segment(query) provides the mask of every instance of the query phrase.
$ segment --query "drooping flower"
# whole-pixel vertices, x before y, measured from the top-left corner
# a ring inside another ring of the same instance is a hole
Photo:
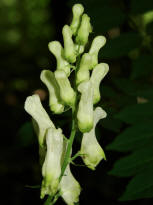
[[[101,95],[100,97],[100,93],[99,89],[100,83],[105,76],[109,70],[109,68],[108,64],[104,63],[99,63],[101,64],[96,65],[92,72],[92,74],[90,80],[92,83],[94,91],[94,95],[93,102],[95,105],[98,101],[99,102]]]
[[[106,159],[105,156],[103,149],[102,149],[97,140],[95,134],[95,129],[96,125],[100,119],[104,118],[106,117],[106,113],[101,107],[97,107],[94,111],[94,126],[91,131],[83,134],[83,136],[81,144],[81,148],[80,152],[82,156],[82,158],[87,167],[93,170],[95,169],[95,168],[99,163],[102,159]]]
[[[61,129],[50,128],[47,130],[46,137],[46,142],[47,150],[44,163],[42,167],[42,174],[43,178],[41,190],[41,198],[44,198],[45,195],[53,195],[57,192],[59,185],[59,179],[61,172],[61,158],[63,150],[63,137]]]
[[[40,147],[41,146],[43,146],[45,138],[45,136],[47,129],[51,127],[54,128],[55,128],[54,124],[53,123],[46,112],[41,103],[39,96],[35,94],[35,95],[30,96],[26,99],[24,108],[32,117],[37,122],[39,129],[38,138]]]
[[[54,73],[49,70],[43,70],[41,73],[40,79],[42,80],[42,81],[47,87],[49,91],[49,104],[50,108],[55,114],[59,114],[63,112],[64,108],[64,107],[60,102],[60,89],[58,84],[55,78]]]
[[[60,96],[62,100],[65,105],[73,106],[75,102],[76,95],[75,92],[71,86],[70,82],[64,71],[60,70],[56,70],[55,73],[55,77],[60,88]]]
[[[63,56],[64,55],[64,51],[62,45],[61,46],[60,42],[56,41],[53,41],[48,44],[49,50],[53,53],[56,58],[57,64],[57,70],[64,70],[67,76],[71,75],[70,74],[70,66],[69,62],[66,61]]]
[[[84,132],[88,132],[92,129],[93,125],[93,87],[91,82],[89,81],[85,81],[81,83],[80,83],[78,87],[78,90],[81,94],[81,96],[78,108],[77,117],[79,130],[84,133]]]

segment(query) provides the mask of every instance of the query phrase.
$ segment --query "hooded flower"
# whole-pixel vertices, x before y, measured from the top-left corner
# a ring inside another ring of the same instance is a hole
[[[42,81],[47,87],[49,91],[49,104],[50,108],[54,113],[59,114],[63,112],[64,108],[64,107],[60,102],[60,89],[54,75],[54,73],[48,70],[43,70],[41,73],[40,79],[42,80]]]
[[[91,47],[89,51],[90,56],[91,54],[92,59],[91,68],[94,68],[98,63],[98,53],[100,49],[104,46],[106,42],[106,38],[103,36],[98,36],[96,37],[95,37],[91,45]]]
[[[61,129],[50,128],[47,130],[46,137],[46,142],[47,150],[45,160],[42,169],[42,174],[43,178],[41,190],[41,198],[45,198],[43,197],[47,194],[52,196],[53,195],[57,192],[59,184],[59,179],[61,172],[61,158],[63,150],[63,137]]]
[[[88,42],[88,38],[89,34],[90,33],[92,32],[92,28],[90,22],[90,18],[87,14],[83,14],[80,26],[78,30],[78,32],[76,38],[76,43],[79,45],[84,45]]]
[[[73,63],[76,61],[76,55],[75,46],[72,39],[72,33],[71,28],[67,25],[66,24],[63,28],[62,32],[63,36],[64,44],[64,56],[65,58],[68,62]]]
[[[92,61],[92,60],[91,56],[87,53],[85,53],[82,57],[81,59],[79,68],[77,72],[76,79],[76,83],[77,85],[86,80],[89,80],[90,76],[90,72],[89,72]]]
[[[93,170],[95,169],[95,168],[99,163],[102,159],[106,159],[105,156],[103,149],[102,149],[97,140],[95,134],[95,129],[96,125],[100,119],[104,118],[106,117],[106,113],[102,108],[98,107],[97,107],[94,112],[94,126],[91,131],[83,134],[83,136],[82,140],[80,153],[82,154],[82,158],[87,167]]]
[[[66,105],[73,106],[75,102],[76,95],[72,87],[71,86],[70,82],[64,71],[60,70],[56,70],[55,73],[55,77],[60,88],[60,95],[62,102]]]
[[[78,125],[80,131],[84,133],[84,132],[88,132],[92,129],[93,125],[93,87],[91,82],[90,81],[86,81],[79,84],[78,89],[78,90],[81,94],[81,98],[79,104],[77,115]]]
[[[100,83],[107,73],[109,69],[108,64],[102,63],[99,64],[93,69],[92,74],[90,80],[92,83],[94,91],[93,103],[96,104],[98,101],[99,103],[100,97],[100,93],[99,89]]]
[[[56,41],[53,41],[48,44],[48,45],[50,52],[52,52],[56,58],[57,64],[57,69],[60,70],[64,70],[67,76],[71,75],[70,74],[70,64],[63,58],[64,52],[62,45],[61,46],[60,42]]]
[[[83,6],[80,4],[75,4],[72,9],[73,15],[73,17],[72,22],[70,26],[74,36],[75,35],[77,34],[77,31],[79,27],[81,19],[82,13],[83,15],[84,10]]]
[[[47,129],[51,127],[54,128],[55,128],[54,124],[53,123],[50,119],[48,115],[42,105],[40,100],[39,96],[35,94],[36,95],[28,96],[25,102],[25,106],[24,107],[26,111],[30,114],[37,123],[39,128],[39,131],[38,138],[40,146],[43,146],[46,132]]]
[[[61,180],[59,188],[60,190],[60,194],[62,198],[63,198],[67,205],[73,205],[79,201],[79,197],[81,190],[81,188],[79,184],[72,174],[70,169],[70,165],[68,164],[64,174]],[[61,162],[63,163],[63,162],[67,147],[67,141],[64,140],[63,145],[63,153]]]

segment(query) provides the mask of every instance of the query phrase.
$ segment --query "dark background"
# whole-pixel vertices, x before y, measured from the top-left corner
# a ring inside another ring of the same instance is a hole
[[[108,112],[108,118],[99,123],[97,130],[97,136],[106,153],[107,161],[102,161],[94,172],[84,167],[72,167],[72,171],[82,187],[82,192],[80,198],[80,204],[110,204],[114,205],[153,204],[153,199],[139,199],[135,201],[129,201],[121,202],[117,200],[124,192],[127,184],[130,180],[132,176],[124,178],[109,175],[108,172],[112,169],[114,162],[126,154],[105,149],[108,144],[112,142],[114,138],[125,130],[129,125],[113,116],[127,106],[139,103],[145,103],[148,98],[151,102],[153,98],[152,90],[153,78],[152,72],[153,64],[153,46],[152,42],[153,26],[152,20],[146,23],[144,20],[144,13],[153,10],[153,4],[151,0],[86,0],[82,1],[60,0],[0,0],[0,96],[0,113],[1,117],[0,124],[1,133],[0,156],[1,194],[0,200],[0,204],[4,205],[10,204],[14,205],[27,204],[44,204],[39,198],[39,189],[27,187],[41,184],[41,171],[39,165],[37,139],[33,131],[29,115],[24,110],[24,102],[26,97],[34,93],[38,93],[42,100],[43,104],[56,124],[63,128],[65,134],[68,136],[70,131],[70,111],[60,117],[52,115],[48,108],[48,93],[46,88],[41,82],[39,76],[42,69],[49,69],[54,70],[57,63],[48,50],[48,42],[54,40],[58,40],[62,42],[62,36],[61,31],[63,26],[70,23],[72,17],[71,8],[74,3],[83,3],[86,12],[91,18],[93,29],[90,39],[97,35],[105,35],[108,41],[105,47],[100,51],[99,58],[99,62],[104,62],[108,63],[110,67],[110,71],[102,83],[101,88],[102,98],[99,104]],[[74,151],[78,149],[81,137],[78,135]],[[59,200],[56,204],[64,204],[63,200]]]

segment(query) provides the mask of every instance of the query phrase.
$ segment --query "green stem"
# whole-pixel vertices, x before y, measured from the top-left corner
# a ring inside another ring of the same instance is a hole
[[[64,174],[66,168],[70,160],[70,158],[72,146],[74,139],[76,131],[75,122],[74,115],[75,109],[72,109],[72,127],[70,137],[68,141],[67,151],[66,152],[65,157],[62,168],[61,173],[59,180],[60,182],[62,178],[62,177]]]

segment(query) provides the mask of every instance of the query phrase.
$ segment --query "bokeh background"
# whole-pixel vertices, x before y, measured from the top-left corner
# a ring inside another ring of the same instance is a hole
[[[66,0],[0,0],[0,7],[0,118],[1,139],[0,148],[0,165],[1,189],[0,204],[5,205],[44,204],[39,198],[39,188],[36,187],[41,184],[41,171],[39,165],[37,139],[33,131],[30,117],[24,110],[24,102],[27,96],[37,92],[40,96],[43,104],[54,121],[58,126],[62,127],[67,137],[70,132],[70,127],[71,116],[69,111],[60,117],[52,115],[48,108],[48,93],[46,88],[41,82],[39,77],[41,70],[46,69],[54,70],[56,66],[55,59],[48,50],[48,42],[54,40],[63,41],[61,31],[63,26],[71,22],[72,15],[71,8],[74,3],[82,3],[85,8],[85,12],[89,14],[93,28],[93,32],[90,37],[90,41],[97,35],[104,35],[108,38],[106,46],[100,52],[99,57],[99,61],[108,63],[110,67],[110,71],[101,84],[102,99],[98,105],[102,106],[108,113],[108,117],[100,122],[97,129],[97,137],[106,152],[107,162],[102,161],[94,172],[85,167],[73,166],[72,170],[82,187],[82,192],[80,198],[80,204],[113,205],[153,204],[153,161],[153,106],[152,102],[153,98],[153,6],[153,0],[82,0],[78,1]],[[78,150],[81,137],[79,133],[75,142],[74,151]],[[59,200],[57,204],[64,204],[63,200]]]

